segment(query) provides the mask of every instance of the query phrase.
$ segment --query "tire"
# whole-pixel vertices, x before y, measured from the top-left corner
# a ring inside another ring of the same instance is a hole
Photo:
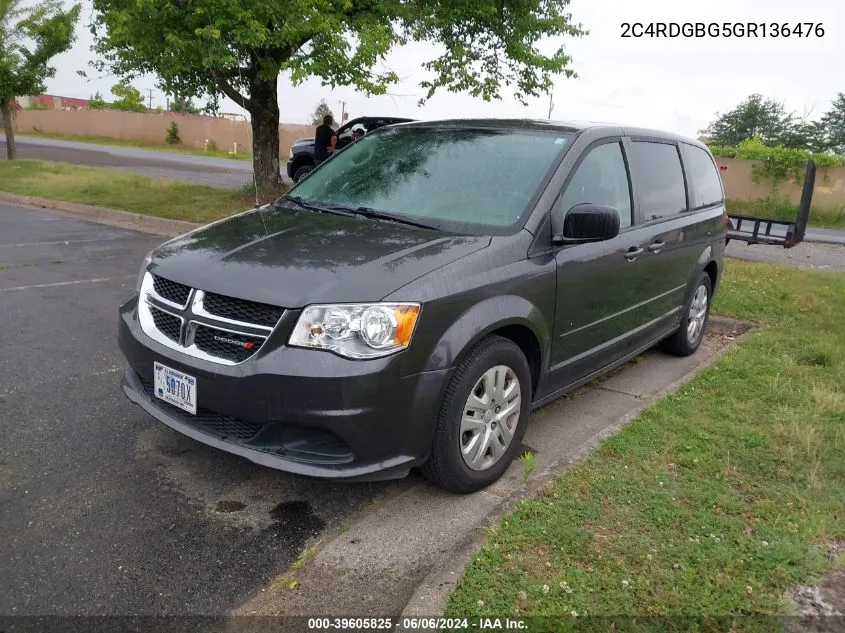
[[[519,347],[508,339],[498,336],[491,336],[479,342],[459,365],[447,388],[441,405],[429,459],[421,468],[422,475],[437,486],[452,492],[466,494],[481,490],[498,480],[505,472],[520,449],[527,423],[531,399],[531,375],[527,360]],[[495,382],[503,378],[503,390],[497,390]],[[462,431],[465,411],[469,421]],[[519,403],[514,396],[514,382],[518,391]],[[514,410],[507,413],[509,404]],[[511,439],[504,445],[507,435]]]
[[[293,181],[296,183],[300,181],[312,171],[315,167],[306,165],[304,166],[298,167],[294,173]]]
[[[680,326],[676,332],[661,343],[661,347],[668,353],[679,356],[688,356],[696,352],[700,345],[707,327],[712,297],[712,285],[708,273],[702,273],[696,283],[692,292],[685,305]],[[693,319],[696,319],[697,326],[692,327]],[[704,296],[702,301],[702,292]]]

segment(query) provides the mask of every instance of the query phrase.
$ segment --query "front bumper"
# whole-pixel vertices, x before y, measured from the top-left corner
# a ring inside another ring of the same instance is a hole
[[[293,179],[294,175],[294,159],[290,159],[287,161],[286,168],[287,174],[290,179]]]
[[[386,358],[363,361],[345,359],[328,352],[287,347],[283,344],[299,313],[289,310],[263,348],[241,365],[225,366],[199,359],[161,345],[143,333],[137,318],[137,296],[120,308],[119,343],[127,362],[122,388],[129,399],[159,421],[199,441],[266,466],[302,475],[345,480],[375,480],[401,477],[427,459],[442,394],[452,370],[401,375],[402,353]],[[197,378],[197,416],[185,412],[153,396],[153,365],[156,361]]]

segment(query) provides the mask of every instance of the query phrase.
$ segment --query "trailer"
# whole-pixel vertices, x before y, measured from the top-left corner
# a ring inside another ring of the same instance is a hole
[[[803,241],[810,211],[815,181],[816,167],[813,161],[809,160],[806,168],[801,199],[796,217],[794,221],[747,216],[732,214],[728,211],[728,215],[731,223],[728,231],[727,242],[734,240],[741,241],[751,244],[762,244],[780,246],[784,248],[791,248]]]

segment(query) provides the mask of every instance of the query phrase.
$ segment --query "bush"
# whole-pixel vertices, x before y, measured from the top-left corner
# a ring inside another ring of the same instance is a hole
[[[166,134],[165,143],[172,145],[178,145],[181,141],[179,135],[179,131],[177,123],[173,120],[167,129]]]
[[[757,182],[763,179],[770,179],[775,189],[780,182],[790,179],[799,185],[808,159],[812,157],[818,169],[823,170],[830,167],[845,166],[845,157],[826,153],[812,153],[805,150],[793,148],[787,148],[782,145],[771,147],[764,144],[758,137],[743,140],[735,147],[710,146],[712,153],[717,156],[745,159],[759,161],[752,169],[752,175]]]
[[[216,143],[213,138],[206,141],[206,151],[215,152],[219,151]]]

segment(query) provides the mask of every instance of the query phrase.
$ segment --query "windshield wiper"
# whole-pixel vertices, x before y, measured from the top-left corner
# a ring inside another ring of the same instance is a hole
[[[309,211],[321,213],[329,213],[347,216],[353,216],[356,214],[350,210],[337,207],[322,206],[306,202],[300,198],[295,196],[284,196],[282,199],[290,201],[302,208]]]
[[[353,208],[337,206],[332,206],[331,209],[339,209],[345,211],[351,212],[362,217],[373,219],[377,219],[400,223],[421,228],[432,230],[439,230],[439,227],[410,219],[404,216],[396,215],[378,210],[368,207],[361,207]]]

